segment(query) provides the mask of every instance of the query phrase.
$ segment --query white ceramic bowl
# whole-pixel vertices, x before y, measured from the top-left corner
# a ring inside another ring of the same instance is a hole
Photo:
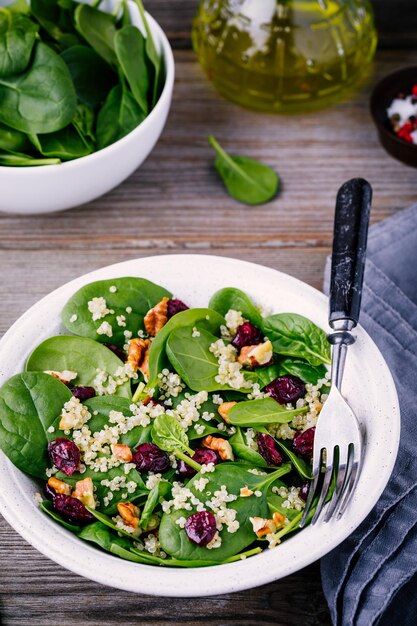
[[[262,585],[290,574],[310,564],[334,548],[350,534],[368,514],[379,498],[390,476],[396,456],[399,441],[400,421],[397,395],[391,375],[381,354],[365,331],[360,326],[357,330],[357,342],[349,348],[343,390],[356,413],[366,433],[363,467],[354,496],[343,518],[339,522],[319,523],[288,539],[278,547],[237,563],[194,569],[175,569],[135,564],[104,553],[83,542],[45,516],[36,506],[32,495],[40,488],[0,454],[0,511],[17,532],[41,552],[61,565],[83,576],[104,584],[129,591],[165,596],[183,597],[222,594]],[[193,307],[206,306],[211,295],[219,288],[233,286],[243,289],[257,302],[277,312],[291,311],[305,315],[327,330],[327,299],[323,294],[294,278],[265,267],[226,258],[197,255],[173,255],[132,260],[95,271],[65,285],[44,298],[30,309],[13,325],[0,342],[0,384],[14,374],[23,370],[26,357],[45,338],[63,331],[60,325],[60,313],[67,299],[83,285],[95,280],[125,276],[145,277],[162,285]]]
[[[156,44],[163,56],[165,66],[166,78],[162,93],[155,107],[141,124],[126,136],[108,147],[84,157],[56,165],[25,167],[12,167],[0,166],[0,211],[21,214],[38,214],[64,210],[90,201],[104,194],[119,184],[136,170],[143,162],[155,146],[165,124],[171,103],[175,72],[173,54],[169,43],[162,29],[148,13],[147,17]],[[129,1],[133,24],[140,25],[136,7]],[[102,5],[103,9],[111,10],[117,4],[115,0],[108,0]]]

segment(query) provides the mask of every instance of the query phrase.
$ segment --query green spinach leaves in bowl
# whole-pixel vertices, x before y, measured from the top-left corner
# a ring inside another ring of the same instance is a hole
[[[30,4],[17,0],[7,7],[0,9],[0,165],[15,166],[50,165],[86,156],[112,144],[128,134],[146,118],[157,102],[163,86],[164,70],[161,56],[157,51],[145,14],[141,0],[135,0],[143,26],[143,32],[131,22],[131,14],[127,2],[122,3],[120,12],[111,14],[100,10],[100,3],[80,4],[71,0],[31,0]]]

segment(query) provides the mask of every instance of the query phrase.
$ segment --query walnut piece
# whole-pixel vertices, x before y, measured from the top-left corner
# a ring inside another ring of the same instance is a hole
[[[234,460],[234,456],[232,448],[230,444],[226,439],[214,437],[211,435],[207,435],[202,441],[202,445],[207,448],[211,449],[218,452],[220,456],[223,461],[231,460],[232,461]]]
[[[231,402],[223,402],[218,408],[218,412],[219,414],[227,424],[230,424],[230,419],[229,421],[228,415],[230,411],[237,403],[238,402],[233,401]]]
[[[254,492],[250,489],[249,489],[247,485],[246,486],[240,489],[240,496],[243,497],[248,497],[252,495],[253,495]]]
[[[267,519],[259,517],[249,517],[250,521],[252,524],[253,530],[259,539],[267,535],[275,533],[280,527],[284,525],[286,518],[285,516],[278,512],[275,512],[272,519]]]
[[[169,298],[164,297],[156,306],[149,310],[144,319],[144,324],[146,332],[151,336],[155,336],[163,327],[166,323],[168,318],[168,306]]]
[[[238,359],[239,363],[246,366],[253,367],[265,365],[271,361],[273,354],[273,347],[271,342],[268,340],[263,343],[253,346],[244,346],[241,350]]]
[[[89,508],[95,509],[96,505],[93,493],[93,483],[91,478],[88,477],[84,479],[76,482],[75,489],[72,494],[72,496],[80,501],[85,505],[91,507]]]
[[[68,370],[65,370],[61,371],[45,371],[43,372],[52,376],[57,379],[64,384],[67,385],[72,381],[77,378],[78,374],[79,373],[72,371]]]
[[[55,490],[56,493],[66,495],[71,495],[71,486],[55,477],[52,477],[48,479],[48,484],[51,488]]]
[[[117,509],[125,524],[131,527],[136,529],[138,527],[140,519],[140,509],[131,502],[121,502],[117,504]]]
[[[135,338],[129,341],[129,346],[127,362],[135,372],[137,370],[141,371],[147,382],[149,375],[149,353],[151,342],[149,339]]]
[[[112,452],[115,457],[123,461],[130,463],[132,460],[132,452],[130,448],[130,447],[125,444],[112,444],[111,447]]]

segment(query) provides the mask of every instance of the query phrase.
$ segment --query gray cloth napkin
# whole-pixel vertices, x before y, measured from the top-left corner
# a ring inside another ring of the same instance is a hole
[[[393,474],[380,500],[365,520],[351,536],[321,561],[322,581],[334,626],[416,626],[417,622],[417,374],[417,204],[370,229],[362,311],[360,322],[376,343],[383,354],[393,374],[399,396],[402,423],[400,447]]]

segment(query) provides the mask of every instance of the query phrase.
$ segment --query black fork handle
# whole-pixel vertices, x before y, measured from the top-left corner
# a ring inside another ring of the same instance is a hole
[[[331,277],[329,323],[332,328],[341,329],[339,322],[348,322],[349,329],[353,328],[358,322],[360,312],[367,243],[367,238],[372,196],[372,187],[365,179],[355,178],[344,183],[337,194],[335,214]]]

